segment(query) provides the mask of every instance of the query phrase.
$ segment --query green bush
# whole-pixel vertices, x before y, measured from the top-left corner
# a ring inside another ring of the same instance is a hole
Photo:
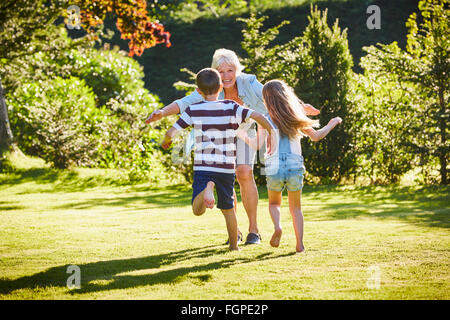
[[[159,147],[158,144],[161,138],[161,133],[157,131],[152,131],[147,135],[143,136],[141,141],[140,141],[128,150],[129,159],[124,166],[127,170],[128,176],[130,182],[137,182],[146,181],[155,184],[163,181],[178,182],[182,182],[182,176],[167,167],[167,164],[170,160],[170,154]]]
[[[145,118],[156,108],[161,107],[158,97],[150,93],[144,88],[142,67],[134,60],[126,56],[123,52],[85,48],[67,52],[65,58],[57,61],[53,70],[65,70],[64,75],[71,75],[66,78],[56,77],[48,64],[50,79],[33,79],[8,95],[12,128],[21,149],[28,154],[41,157],[61,169],[72,165],[108,168],[122,168],[127,170],[130,181],[139,181],[144,180],[156,182],[160,179],[178,179],[178,174],[166,169],[165,163],[170,157],[170,153],[161,151],[158,143],[168,126],[168,120],[161,121],[156,128],[152,129],[144,123]],[[32,56],[40,61],[31,64],[45,64],[50,61],[43,53]],[[144,151],[139,146],[145,146]]]
[[[90,88],[86,86],[84,81],[74,77],[67,79],[58,78],[35,83],[25,84],[17,89],[7,103],[12,107],[11,118],[11,124],[20,147],[27,153],[41,157],[58,168],[66,168],[72,165],[91,165],[94,161],[94,156],[97,143],[95,136],[98,125],[106,115],[105,110],[97,108],[95,104],[95,97]]]
[[[239,19],[245,23],[242,46],[248,55],[244,62],[247,67],[247,71],[255,73],[260,81],[264,82],[276,78],[282,79],[292,86],[299,97],[304,101],[313,105],[321,111],[319,118],[321,125],[326,125],[331,118],[338,116],[343,118],[343,123],[334,129],[332,133],[320,142],[312,143],[306,138],[303,143],[303,151],[306,164],[310,173],[322,182],[337,182],[343,177],[349,174],[355,162],[355,158],[352,152],[350,122],[348,118],[349,112],[349,83],[352,77],[351,69],[353,62],[348,46],[346,30],[341,31],[336,21],[331,29],[327,23],[327,10],[323,12],[312,6],[309,18],[309,24],[302,36],[298,36],[283,44],[273,44],[279,33],[279,29],[289,21],[284,21],[276,26],[261,32],[266,17],[258,18],[253,14],[247,19]]]
[[[298,60],[298,54],[305,50],[292,50],[292,45],[297,46],[298,37],[293,39],[286,44],[272,44],[279,34],[279,29],[291,22],[284,20],[279,24],[264,31],[260,30],[264,27],[264,21],[269,17],[263,16],[258,18],[255,13],[252,13],[249,18],[238,18],[238,20],[245,23],[244,27],[242,31],[243,39],[241,45],[247,54],[247,58],[243,59],[243,64],[246,68],[245,71],[257,75],[259,82],[264,83],[275,78],[283,79],[292,86],[296,83],[295,77],[298,67],[295,60]]]
[[[0,173],[9,173],[14,172],[14,167],[10,160],[5,156],[1,156],[3,157],[0,157]]]
[[[126,97],[130,95],[132,99],[139,99],[137,95],[142,96],[142,89],[144,85],[142,79],[144,75],[142,68],[135,60],[125,56],[123,52],[106,50],[84,49],[79,50],[73,50],[70,56],[71,61],[70,74],[85,80],[93,90],[96,96],[98,106],[102,106],[108,103],[109,99],[116,99],[119,97]]]
[[[134,60],[128,57],[122,52],[106,50],[96,50],[90,49],[74,52],[72,73],[84,79],[92,87],[96,97],[97,106],[106,108],[109,112],[109,116],[103,120],[99,127],[100,145],[97,154],[98,166],[108,168],[122,168],[131,170],[129,176],[131,180],[163,178],[162,171],[162,165],[157,165],[156,161],[165,162],[166,158],[155,143],[149,143],[150,140],[161,141],[163,130],[168,128],[168,120],[162,120],[157,129],[149,129],[144,121],[148,114],[161,105],[158,97],[150,93],[144,87],[142,67]],[[138,146],[145,146],[145,152]]]
[[[356,87],[352,98],[355,110],[352,122],[352,127],[357,137],[354,141],[354,150],[358,158],[357,175],[369,177],[372,183],[397,183],[403,175],[411,169],[415,163],[417,158],[417,149],[411,147],[411,128],[418,126],[421,122],[418,108],[419,102],[414,85],[402,83],[397,74],[381,72],[382,59],[374,47],[367,48],[368,55],[362,58],[361,63],[365,73],[355,76]]]
[[[311,13],[308,18],[309,23],[302,37],[306,54],[301,54],[296,61],[298,69],[296,78],[299,82],[293,87],[300,98],[320,109],[319,119],[322,126],[326,125],[331,118],[339,116],[343,119],[343,123],[335,128],[327,137],[318,142],[312,142],[308,139],[304,140],[303,150],[310,173],[318,177],[324,182],[337,182],[347,175],[355,163],[351,145],[352,135],[350,114],[352,110],[352,106],[349,101],[349,84],[353,75],[352,69],[353,59],[349,50],[346,29],[340,30],[337,19],[331,28],[327,25],[327,10],[322,12],[315,7],[311,6]]]

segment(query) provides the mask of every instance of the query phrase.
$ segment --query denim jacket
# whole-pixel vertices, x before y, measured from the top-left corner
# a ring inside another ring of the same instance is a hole
[[[262,91],[263,85],[257,80],[255,75],[247,74],[241,72],[239,76],[236,77],[236,81],[239,97],[247,107],[265,115],[267,114],[267,110],[263,102]],[[184,112],[189,105],[199,102],[204,100],[200,93],[196,90],[189,95],[175,101],[179,107],[180,111],[180,114]],[[185,141],[184,151],[187,155],[194,147],[194,131],[192,130]],[[254,120],[250,120],[240,126],[239,128],[247,131],[251,126]],[[224,100],[224,91],[222,90],[219,95],[218,100]]]
[[[263,85],[257,80],[255,75],[242,73],[236,77],[236,80],[239,98],[243,101],[246,106],[247,107],[263,114],[267,114],[267,110],[263,102],[262,93]],[[196,90],[189,95],[175,101],[179,107],[180,113],[184,112],[187,107],[192,104],[203,101],[203,97]],[[224,91],[222,90],[219,95],[218,99],[223,101],[224,97]]]

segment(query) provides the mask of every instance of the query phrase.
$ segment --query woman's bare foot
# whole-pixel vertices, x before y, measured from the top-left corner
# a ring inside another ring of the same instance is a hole
[[[301,253],[305,251],[305,249],[303,245],[302,246],[298,246],[296,247],[296,251],[297,253]]]
[[[214,206],[215,202],[214,193],[214,189],[215,185],[214,182],[210,181],[209,181],[204,191],[204,203],[206,207],[212,209]]]
[[[275,230],[270,241],[270,245],[273,247],[277,247],[279,246],[282,233],[282,229],[278,229],[276,230]]]

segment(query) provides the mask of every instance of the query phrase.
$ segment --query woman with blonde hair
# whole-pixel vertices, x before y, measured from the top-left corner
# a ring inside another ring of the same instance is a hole
[[[277,149],[271,151],[271,155],[265,157],[265,166],[269,203],[269,210],[275,229],[270,242],[273,247],[278,247],[280,242],[282,232],[280,214],[280,208],[282,200],[282,191],[286,187],[288,191],[288,200],[296,237],[296,252],[304,252],[303,235],[303,216],[301,206],[301,194],[305,169],[302,158],[300,139],[305,136],[309,136],[311,140],[318,141],[323,138],[337,125],[341,123],[342,119],[338,117],[331,119],[327,125],[317,131],[312,128],[320,126],[318,120],[313,120],[307,117],[302,106],[303,102],[296,96],[292,88],[281,80],[271,80],[265,84],[262,91],[265,104],[271,121],[275,128],[279,130]],[[244,131],[239,131],[239,136],[253,148],[259,148],[266,136],[266,130],[260,129],[257,138],[250,139]]]
[[[264,104],[262,96],[263,85],[257,80],[255,75],[248,74],[241,72],[244,68],[239,61],[238,57],[234,51],[222,48],[215,51],[212,61],[211,67],[219,72],[223,85],[223,89],[220,93],[218,100],[228,99],[233,100],[239,104],[263,114],[267,115],[267,110]],[[260,243],[261,237],[258,230],[257,221],[258,192],[253,174],[253,167],[256,151],[239,139],[237,145],[236,176],[237,180],[240,186],[241,198],[249,220],[249,233],[246,239],[246,244],[256,244]],[[203,101],[202,95],[197,91],[195,91],[189,95],[175,101],[161,109],[155,111],[147,118],[146,122],[149,123],[159,120],[170,115],[182,113],[189,105]],[[309,115],[317,115],[320,111],[308,104],[304,104],[300,107]],[[240,128],[251,135],[251,129],[252,123],[246,123]],[[234,195],[235,203],[236,205],[236,195]]]

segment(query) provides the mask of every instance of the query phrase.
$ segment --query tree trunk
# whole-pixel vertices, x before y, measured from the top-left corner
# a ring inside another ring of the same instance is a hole
[[[441,88],[439,91],[439,96],[440,112],[441,116],[439,122],[441,138],[441,146],[442,148],[439,154],[440,166],[441,184],[446,186],[448,182],[447,177],[447,154],[445,149],[446,147],[446,116],[445,118],[446,112],[446,107],[444,99],[444,90]]]
[[[14,144],[14,140],[12,132],[10,127],[8,115],[8,111],[6,106],[5,97],[4,97],[2,84],[0,78],[0,156],[5,150],[9,150],[11,149],[15,150],[16,148]]]

